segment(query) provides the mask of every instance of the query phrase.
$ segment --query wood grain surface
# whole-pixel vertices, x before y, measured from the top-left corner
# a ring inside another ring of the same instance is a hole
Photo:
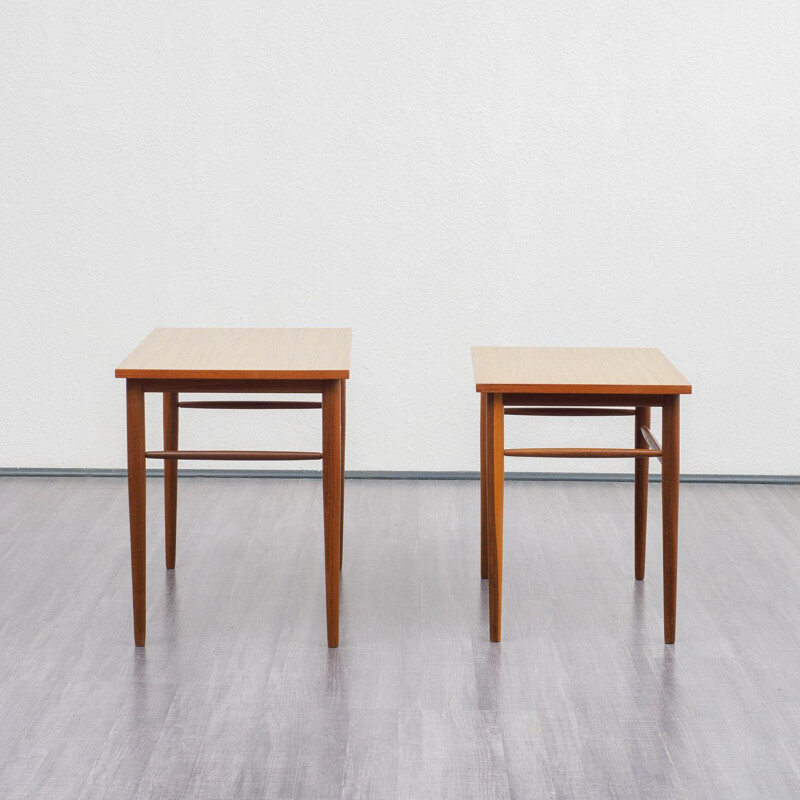
[[[491,347],[472,347],[472,356],[476,389],[482,392],[578,393],[678,394],[691,393],[691,386],[687,380],[658,349],[628,348]]]
[[[797,677],[800,660],[800,486],[684,484],[681,494],[680,632],[676,647],[663,646],[659,482],[650,485],[650,563],[646,581],[633,581],[632,483],[506,481],[503,644],[488,642],[488,583],[480,580],[478,481],[348,480],[348,553],[341,594],[343,627],[338,651],[326,648],[320,481],[186,478],[181,481],[181,556],[178,570],[165,570],[162,547],[149,547],[149,640],[146,650],[132,648],[126,479],[0,477],[0,791],[3,800],[142,800],[146,798],[370,800],[544,800],[582,798],[794,800],[800,796],[800,699]],[[163,505],[160,478],[147,478],[152,545],[159,545]]]
[[[352,331],[348,329],[157,328],[120,364],[115,373],[117,378],[256,379],[347,379],[349,375]]]

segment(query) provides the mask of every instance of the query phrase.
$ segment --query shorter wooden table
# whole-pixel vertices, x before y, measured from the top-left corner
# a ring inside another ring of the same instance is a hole
[[[177,508],[177,460],[291,461],[321,459],[323,476],[325,567],[328,647],[338,647],[339,625],[339,589],[343,532],[345,384],[349,376],[351,333],[350,329],[155,329],[117,368],[116,377],[126,379],[127,413],[128,480],[133,598],[134,644],[144,646],[146,633],[146,458],[164,460],[166,567],[175,568]],[[322,409],[322,452],[240,451],[184,451],[178,449],[178,411],[180,407],[200,409]],[[163,393],[164,451],[145,451],[145,392]],[[284,393],[321,394],[321,401],[250,400],[180,402],[179,395],[198,393]]]
[[[649,458],[658,457],[662,465],[663,574],[664,578],[664,639],[670,644],[675,642],[679,475],[679,395],[692,393],[687,379],[656,349],[592,348],[474,347],[472,353],[476,390],[481,394],[481,577],[489,579],[490,638],[494,643],[501,640],[504,457],[546,457],[635,458],[635,578],[644,579]],[[635,443],[632,449],[562,448],[504,449],[504,418],[505,414],[552,416],[607,416],[630,415],[635,417]],[[662,447],[649,428],[651,407],[662,407]]]

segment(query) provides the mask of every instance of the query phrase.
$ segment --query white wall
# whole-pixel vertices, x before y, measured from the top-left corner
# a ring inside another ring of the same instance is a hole
[[[153,326],[352,326],[355,330],[349,410],[349,466],[354,469],[477,470],[478,402],[471,383],[470,344],[659,346],[690,377],[696,392],[683,403],[683,472],[800,474],[797,399],[800,394],[800,5],[786,0],[641,3],[593,0],[513,3],[419,0],[326,3],[272,2],[4,2],[0,9],[0,466],[124,467],[123,384],[112,376],[116,365]],[[318,440],[314,412],[266,417],[247,412],[186,412],[185,445],[216,447],[313,446]],[[509,442],[629,444],[631,423],[509,419]],[[518,462],[508,468],[619,470],[620,462]],[[159,408],[153,403],[150,434],[156,439]]]

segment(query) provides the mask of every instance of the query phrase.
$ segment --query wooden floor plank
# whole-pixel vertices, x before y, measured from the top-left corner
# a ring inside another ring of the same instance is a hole
[[[505,505],[504,641],[489,644],[486,582],[480,579],[479,486],[473,481],[347,481],[340,649],[326,648],[320,481],[191,478],[180,481],[177,570],[164,569],[162,483],[148,481],[148,643],[142,651],[132,646],[126,490],[122,478],[0,478],[0,797],[7,798],[199,797],[277,798],[800,797],[800,487],[691,484],[682,487],[677,644],[667,648],[662,639],[659,484],[651,486],[646,580],[633,579],[633,486],[628,483],[507,482]]]

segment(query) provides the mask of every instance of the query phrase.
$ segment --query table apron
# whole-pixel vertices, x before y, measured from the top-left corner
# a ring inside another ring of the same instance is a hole
[[[673,395],[645,394],[582,394],[516,393],[502,392],[503,406],[587,406],[610,407],[663,407]]]
[[[205,380],[191,379],[141,379],[143,392],[209,393],[323,393],[324,380],[293,380],[289,379],[253,380],[229,380],[209,379]]]

